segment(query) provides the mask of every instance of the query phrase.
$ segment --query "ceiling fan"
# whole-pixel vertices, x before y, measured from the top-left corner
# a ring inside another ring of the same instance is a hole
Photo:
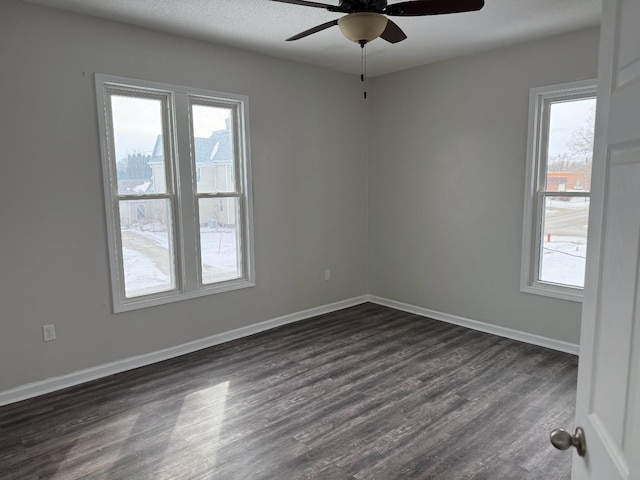
[[[484,0],[419,0],[405,1],[388,5],[387,0],[340,0],[338,5],[334,5],[304,0],[271,0],[277,2],[319,8],[325,9],[331,12],[347,14],[340,18],[317,26],[286,39],[288,41],[297,40],[337,25],[345,37],[363,46],[367,43],[379,37],[391,43],[397,43],[406,39],[406,35],[398,25],[385,16],[424,16],[466,12],[480,10],[484,5]]]

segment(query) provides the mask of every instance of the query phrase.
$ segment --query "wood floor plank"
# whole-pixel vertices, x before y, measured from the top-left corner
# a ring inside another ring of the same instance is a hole
[[[571,455],[552,449],[547,436],[554,427],[571,428],[573,421],[578,357],[466,329],[372,304],[363,304],[152,365],[0,408],[0,478],[8,480],[41,479],[214,479],[233,480],[290,479],[356,480],[431,479],[436,480],[487,479],[506,480],[569,479]]]

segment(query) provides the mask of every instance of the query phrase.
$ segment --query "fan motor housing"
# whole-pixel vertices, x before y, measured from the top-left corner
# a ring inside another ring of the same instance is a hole
[[[340,0],[340,7],[352,10],[356,12],[366,11],[379,12],[385,9],[387,5],[387,0]]]

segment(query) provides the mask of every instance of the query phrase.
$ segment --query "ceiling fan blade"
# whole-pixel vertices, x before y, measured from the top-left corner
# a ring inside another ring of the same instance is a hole
[[[338,25],[338,19],[331,21],[312,28],[286,39],[286,41],[292,41],[300,39],[307,36],[321,31],[336,25]]]
[[[402,30],[397,24],[392,21],[388,19],[387,25],[380,37],[385,40],[389,42],[394,44],[404,40],[407,38],[406,34]]]
[[[395,16],[421,16],[457,13],[480,10],[484,5],[484,0],[416,0],[392,4],[387,6],[384,12],[385,14]]]
[[[313,7],[318,8],[322,8],[332,12],[336,12],[349,13],[349,10],[339,6],[322,3],[318,2],[303,0],[270,0],[272,1],[289,4],[305,6]]]

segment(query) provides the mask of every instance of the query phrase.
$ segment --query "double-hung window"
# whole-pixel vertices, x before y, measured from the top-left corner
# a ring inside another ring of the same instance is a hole
[[[581,302],[584,285],[591,175],[596,99],[596,82],[592,80],[530,89],[529,126],[521,275],[521,291]]]
[[[113,299],[114,311],[118,312],[246,287],[254,285],[251,185],[248,131],[248,98],[243,96],[97,74],[96,82]]]

